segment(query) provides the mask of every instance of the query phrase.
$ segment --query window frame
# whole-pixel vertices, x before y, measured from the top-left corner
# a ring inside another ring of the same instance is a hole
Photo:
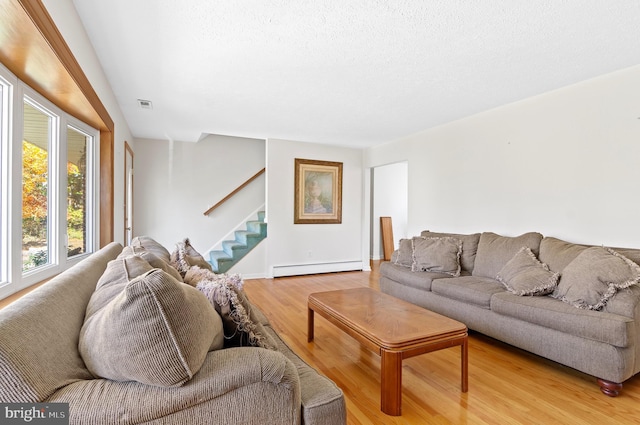
[[[13,107],[16,98],[15,89],[18,82],[17,78],[5,67],[0,62],[0,85],[3,89],[0,93],[0,296],[4,287],[10,285],[11,280],[10,251],[11,229],[8,212],[11,206],[10,191],[9,167],[12,150],[11,136],[13,125]]]
[[[79,262],[99,249],[100,227],[100,131],[68,114],[27,85],[0,64],[0,82],[10,95],[3,95],[2,119],[0,138],[4,138],[0,155],[1,164],[0,183],[3,189],[0,201],[0,209],[2,216],[0,260],[0,299],[44,280],[48,279]],[[22,249],[22,195],[22,144],[24,137],[23,119],[25,101],[54,118],[50,123],[51,133],[51,144],[48,158],[49,164],[48,217],[48,236],[49,260],[47,264],[23,272]],[[90,199],[87,203],[87,229],[86,252],[67,258],[67,222],[66,209],[68,193],[67,182],[67,151],[66,134],[68,126],[90,138],[87,149],[87,164],[90,169],[87,173],[87,191]]]

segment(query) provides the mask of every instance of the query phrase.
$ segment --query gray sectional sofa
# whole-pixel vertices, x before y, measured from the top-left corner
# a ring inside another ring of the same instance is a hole
[[[401,240],[399,249],[394,252],[391,261],[382,263],[380,269],[380,288],[384,292],[465,323],[468,328],[596,377],[602,392],[610,396],[617,396],[622,388],[622,383],[640,371],[640,249],[616,249],[575,244],[533,232],[514,237],[502,236],[489,232],[466,235],[425,231],[420,236]]]
[[[0,403],[69,403],[71,424],[293,424],[346,424],[346,410],[343,393],[335,384],[302,361],[279,337],[263,314],[243,296],[239,297],[252,321],[242,332],[251,327],[252,333],[242,346],[229,346],[224,307],[221,313],[192,283],[183,283],[185,264],[196,259],[189,251],[172,270],[169,252],[149,238],[137,238],[130,248],[113,242],[0,311]],[[221,288],[215,277],[209,276],[209,288]]]

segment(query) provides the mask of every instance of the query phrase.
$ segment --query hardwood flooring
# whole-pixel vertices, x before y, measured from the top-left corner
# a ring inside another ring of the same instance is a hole
[[[380,411],[380,357],[363,348],[353,339],[316,314],[315,321],[315,341],[307,344],[307,296],[313,292],[368,286],[379,290],[377,270],[379,263],[374,261],[371,272],[352,272],[269,279],[249,279],[245,281],[245,290],[250,300],[261,309],[284,340],[300,357],[336,383],[345,393],[349,425],[370,424],[553,424],[640,424],[640,377],[635,377],[625,382],[622,394],[614,399],[600,393],[595,378],[474,332],[469,336],[469,393],[462,393],[460,389],[460,349],[455,347],[403,360],[403,386],[402,417],[387,416]]]

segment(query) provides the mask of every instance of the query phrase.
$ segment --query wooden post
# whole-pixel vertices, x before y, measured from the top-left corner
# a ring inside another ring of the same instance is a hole
[[[392,217],[380,217],[381,223],[382,246],[383,254],[383,261],[390,261],[392,254],[394,250],[394,243],[392,225]]]

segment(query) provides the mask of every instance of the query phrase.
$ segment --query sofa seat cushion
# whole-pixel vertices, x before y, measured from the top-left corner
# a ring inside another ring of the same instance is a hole
[[[529,247],[534,254],[538,257],[540,244],[542,237],[541,233],[532,232],[526,233],[516,237],[508,237],[489,232],[483,232],[480,238],[473,271],[473,276],[485,277],[495,279],[498,273],[515,255],[522,247]]]
[[[432,292],[442,296],[478,306],[484,308],[489,309],[492,296],[497,293],[505,292],[505,289],[501,283],[496,280],[487,278],[472,276],[463,276],[459,277],[453,277],[445,279],[433,279],[431,287]]]
[[[136,382],[124,382],[102,379],[92,379],[75,382],[60,389],[46,401],[70,403],[73,417],[71,423],[76,424],[124,425],[139,424],[153,425],[164,424],[208,425],[215,424],[300,424],[300,392],[297,372],[293,364],[281,353],[270,350],[243,347],[209,352],[200,370],[191,380],[180,387],[167,388],[146,385]]]
[[[421,289],[430,292],[433,279],[452,278],[452,276],[444,273],[430,272],[412,272],[410,268],[388,262],[381,263],[379,271],[381,276],[387,277],[392,280],[417,289]],[[465,276],[470,274],[463,272]]]
[[[631,318],[609,313],[578,309],[550,296],[526,297],[519,296],[506,292],[493,295],[491,302],[491,310],[496,313],[515,318],[531,323],[546,327],[568,334],[620,347],[627,347],[633,340],[632,332],[635,328],[634,320]]]

